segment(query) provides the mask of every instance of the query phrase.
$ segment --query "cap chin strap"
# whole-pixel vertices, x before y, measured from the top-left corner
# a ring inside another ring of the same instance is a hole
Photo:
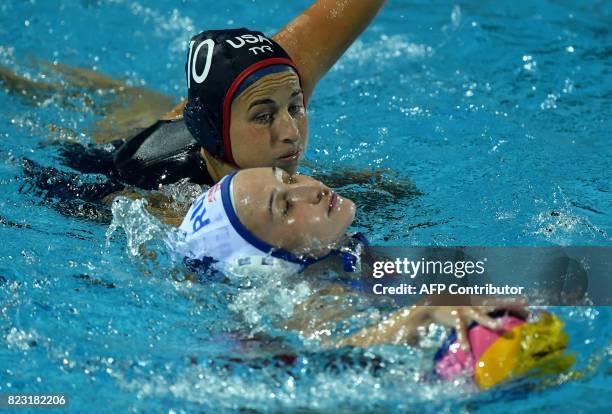
[[[256,256],[247,256],[235,260],[231,263],[227,263],[219,264],[222,271],[227,271],[237,275],[247,275],[251,276],[256,275],[268,275],[272,273],[277,274],[284,274],[289,275],[301,272],[304,268],[304,266],[299,264],[290,262],[270,256],[266,257]]]
[[[340,255],[342,262],[344,271],[350,273],[361,271],[361,261],[360,257],[364,246],[368,246],[370,244],[362,233],[357,233],[348,238],[346,246],[341,249],[334,250],[322,257],[318,258],[304,258],[301,263],[292,262],[274,257],[249,256],[237,259],[232,263],[222,265],[223,270],[227,270],[238,275],[268,274],[272,273],[281,274],[293,274],[304,271],[309,265],[319,262],[335,255]]]
[[[221,272],[221,274],[230,273],[236,276],[253,276],[274,274],[287,276],[302,272],[310,265],[326,259],[331,256],[338,255],[341,257],[344,271],[350,273],[361,271],[361,262],[360,257],[363,247],[369,244],[361,232],[349,237],[346,247],[341,250],[335,250],[320,258],[305,258],[302,263],[292,262],[271,256],[245,256],[235,259],[230,262],[222,262],[206,257],[198,259],[185,259],[185,263],[189,269],[197,273],[203,282],[209,280],[212,275],[220,276],[213,271]],[[204,277],[205,273],[209,275]]]

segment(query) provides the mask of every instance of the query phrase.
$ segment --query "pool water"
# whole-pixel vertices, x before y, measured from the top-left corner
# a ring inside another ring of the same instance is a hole
[[[218,279],[202,285],[176,281],[181,265],[164,244],[165,228],[145,213],[138,202],[126,202],[111,215],[94,220],[61,214],[53,200],[27,182],[21,159],[64,170],[55,141],[69,139],[85,144],[92,142],[90,125],[101,118],[102,101],[113,98],[94,90],[76,90],[62,76],[42,75],[41,60],[93,69],[134,86],[150,88],[178,100],[184,93],[185,43],[191,35],[207,28],[246,26],[272,34],[311,2],[235,1],[32,0],[3,2],[0,6],[0,65],[26,78],[42,82],[65,82],[63,90],[35,98],[18,93],[0,92],[0,178],[4,196],[0,202],[0,392],[68,393],[71,412],[218,412],[301,411],[400,412],[610,412],[611,309],[603,307],[552,308],[565,321],[577,362],[572,374],[516,381],[481,393],[467,380],[444,384],[427,378],[436,331],[421,348],[379,346],[364,350],[326,349],[313,340],[278,327],[292,313],[296,302],[306,297],[317,282],[283,276]],[[360,206],[353,230],[365,231],[375,245],[612,245],[612,198],[611,167],[612,3],[607,1],[458,2],[390,1],[367,30],[320,83],[309,106],[310,142],[303,172],[326,176]],[[366,306],[360,317],[328,327],[336,335],[366,323],[377,314]],[[367,184],[350,185],[335,176],[377,172]],[[194,188],[184,184],[165,189],[179,198],[193,196]],[[136,247],[143,241],[155,260]],[[91,174],[81,179],[95,183],[102,178]]]

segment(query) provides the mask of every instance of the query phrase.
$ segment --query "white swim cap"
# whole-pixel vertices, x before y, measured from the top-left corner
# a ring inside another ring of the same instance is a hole
[[[179,228],[186,233],[185,244],[181,249],[187,260],[201,261],[208,264],[216,262],[224,267],[252,269],[264,267],[270,270],[289,270],[300,271],[307,265],[318,260],[311,258],[300,258],[287,251],[273,246],[258,238],[241,223],[236,213],[232,198],[232,184],[235,173],[225,176],[222,180],[198,197],[192,205]]]
[[[254,235],[241,223],[236,213],[232,192],[233,179],[236,172],[226,176],[196,199],[189,210],[180,227],[185,234],[184,243],[177,247],[185,257],[185,262],[193,271],[207,270],[212,264],[237,273],[268,272],[272,271],[293,273],[301,271],[307,266],[333,255],[340,254],[345,272],[354,272],[359,266],[360,246],[369,244],[363,234],[357,233],[346,240],[342,249],[334,250],[327,255],[319,258],[297,256],[286,250],[273,246]]]

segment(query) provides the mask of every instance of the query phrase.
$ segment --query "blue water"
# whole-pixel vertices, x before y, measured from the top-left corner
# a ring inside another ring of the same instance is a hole
[[[68,393],[71,412],[143,412],[336,411],[338,405],[355,412],[609,412],[612,310],[603,307],[553,308],[566,323],[581,376],[523,380],[479,394],[469,383],[444,384],[423,380],[431,350],[387,346],[360,351],[324,350],[315,342],[278,328],[275,322],[291,314],[293,301],[302,298],[315,282],[277,277],[246,282],[195,284],[173,281],[178,265],[157,239],[162,229],[137,210],[114,222],[126,226],[132,233],[110,232],[108,223],[63,216],[25,182],[21,161],[23,157],[62,169],[53,140],[67,137],[82,143],[91,142],[90,125],[102,116],[92,103],[106,98],[94,92],[72,93],[68,83],[64,93],[56,93],[33,105],[26,97],[0,92],[0,180],[4,194],[0,206],[0,392]],[[338,191],[355,199],[360,207],[354,230],[363,230],[378,245],[611,245],[612,228],[611,166],[612,3],[604,1],[461,2],[390,1],[371,26],[320,83],[310,106],[310,144],[305,172],[383,171],[379,180],[365,186],[343,185]],[[36,59],[94,69],[135,86],[148,87],[178,99],[184,94],[185,40],[201,29],[243,25],[272,34],[308,5],[309,1],[200,2],[110,0],[4,1],[0,6],[0,64],[27,78],[40,81],[63,81],[43,77]],[[126,249],[129,243],[150,238],[146,248],[159,254],[154,261]],[[367,320],[333,327],[336,333]],[[191,191],[181,186],[170,190],[188,197]],[[64,128],[60,134],[49,128],[49,123]],[[376,368],[381,356],[387,365]]]

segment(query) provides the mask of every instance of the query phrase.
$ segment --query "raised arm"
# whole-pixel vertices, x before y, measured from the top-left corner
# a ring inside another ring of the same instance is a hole
[[[371,21],[385,2],[385,0],[318,0],[311,6],[293,20],[273,37],[289,54],[301,71],[305,101],[309,100],[318,81],[333,65],[350,45],[358,37]]]
[[[357,37],[361,34],[384,4],[386,0],[319,0],[286,25],[282,30],[273,37],[289,54],[300,70],[305,101],[308,102],[318,81],[333,65]],[[162,119],[174,119],[181,116],[186,101],[182,100],[173,110],[165,114]]]

